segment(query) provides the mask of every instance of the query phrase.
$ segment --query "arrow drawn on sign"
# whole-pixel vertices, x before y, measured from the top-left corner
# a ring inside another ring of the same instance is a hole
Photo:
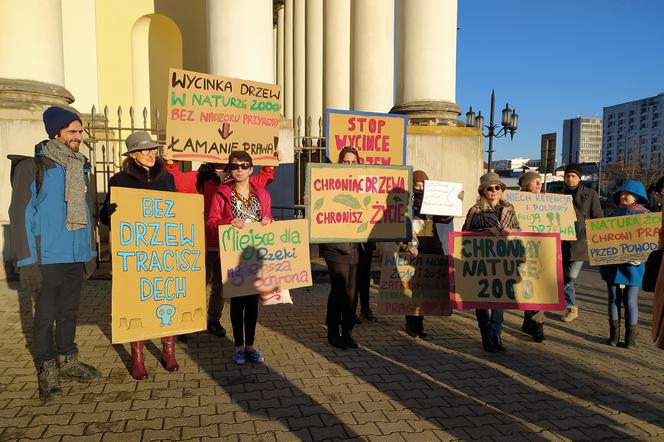
[[[226,139],[234,132],[230,130],[230,123],[226,122],[223,125],[222,129],[218,129],[218,132],[222,138],[222,139]]]

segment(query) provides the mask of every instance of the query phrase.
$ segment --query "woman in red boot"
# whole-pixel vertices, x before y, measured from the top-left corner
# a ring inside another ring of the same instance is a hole
[[[110,194],[111,188],[116,186],[120,187],[144,189],[162,191],[176,191],[173,176],[167,172],[162,159],[158,157],[159,143],[153,141],[147,132],[139,131],[131,134],[126,140],[127,151],[123,155],[127,156],[123,162],[122,171],[109,178],[109,190],[99,216],[102,223],[110,225],[110,218],[116,207],[110,204]],[[144,363],[144,342],[140,341],[130,342],[131,350],[131,374],[133,378],[140,380],[148,378]],[[162,337],[163,349],[160,361],[167,371],[177,371],[179,367],[175,357],[175,336]]]

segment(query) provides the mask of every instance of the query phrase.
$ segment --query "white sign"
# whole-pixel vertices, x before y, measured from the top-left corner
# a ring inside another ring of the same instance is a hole
[[[462,216],[462,201],[458,196],[462,189],[462,183],[456,183],[426,180],[425,182],[423,200],[420,213],[426,215],[453,216]]]

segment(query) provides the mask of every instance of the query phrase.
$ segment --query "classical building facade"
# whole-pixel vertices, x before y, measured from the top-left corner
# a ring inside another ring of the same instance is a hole
[[[463,182],[470,189],[475,188],[482,170],[482,137],[478,129],[467,128],[458,120],[459,106],[455,103],[457,0],[187,0],[25,0],[0,2],[0,60],[0,154],[31,154],[35,144],[45,137],[41,115],[48,105],[70,106],[89,119],[91,109],[110,108],[108,119],[122,119],[121,126],[134,125],[134,114],[146,108],[146,126],[163,128],[166,105],[167,71],[171,67],[278,84],[282,87],[283,113],[279,144],[285,158],[281,176],[291,175],[294,158],[294,135],[317,135],[323,131],[317,126],[327,108],[408,114],[410,121],[407,139],[407,163],[427,171],[432,179]],[[0,223],[8,223],[9,191],[0,195]],[[0,164],[0,182],[9,183],[9,162]],[[467,198],[463,205],[470,207],[474,198]],[[82,153],[93,156],[93,146]],[[120,135],[116,148],[122,148]]]
[[[602,119],[593,117],[576,117],[578,118],[563,120],[562,149],[562,164],[593,162],[599,162],[601,157],[602,139]]]
[[[649,168],[664,166],[664,92],[655,96],[610,106],[604,108],[603,117],[605,123],[602,150],[602,167],[612,164],[636,165],[642,168]]]

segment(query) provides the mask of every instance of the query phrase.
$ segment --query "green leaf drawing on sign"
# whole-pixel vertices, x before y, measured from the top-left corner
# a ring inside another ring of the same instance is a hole
[[[364,232],[368,227],[368,223],[364,223],[360,225],[357,230],[357,233]]]
[[[335,202],[354,209],[361,209],[360,204],[358,200],[354,197],[352,195],[343,194],[339,195],[338,195],[333,198],[333,202]]]
[[[401,202],[403,201],[401,197],[397,195],[393,195],[391,196],[392,202]]]
[[[371,198],[370,196],[366,196],[364,199],[364,207],[367,208],[369,203],[371,202]]]
[[[315,202],[314,206],[314,210],[318,210],[322,207],[324,202],[324,198],[320,198]]]

